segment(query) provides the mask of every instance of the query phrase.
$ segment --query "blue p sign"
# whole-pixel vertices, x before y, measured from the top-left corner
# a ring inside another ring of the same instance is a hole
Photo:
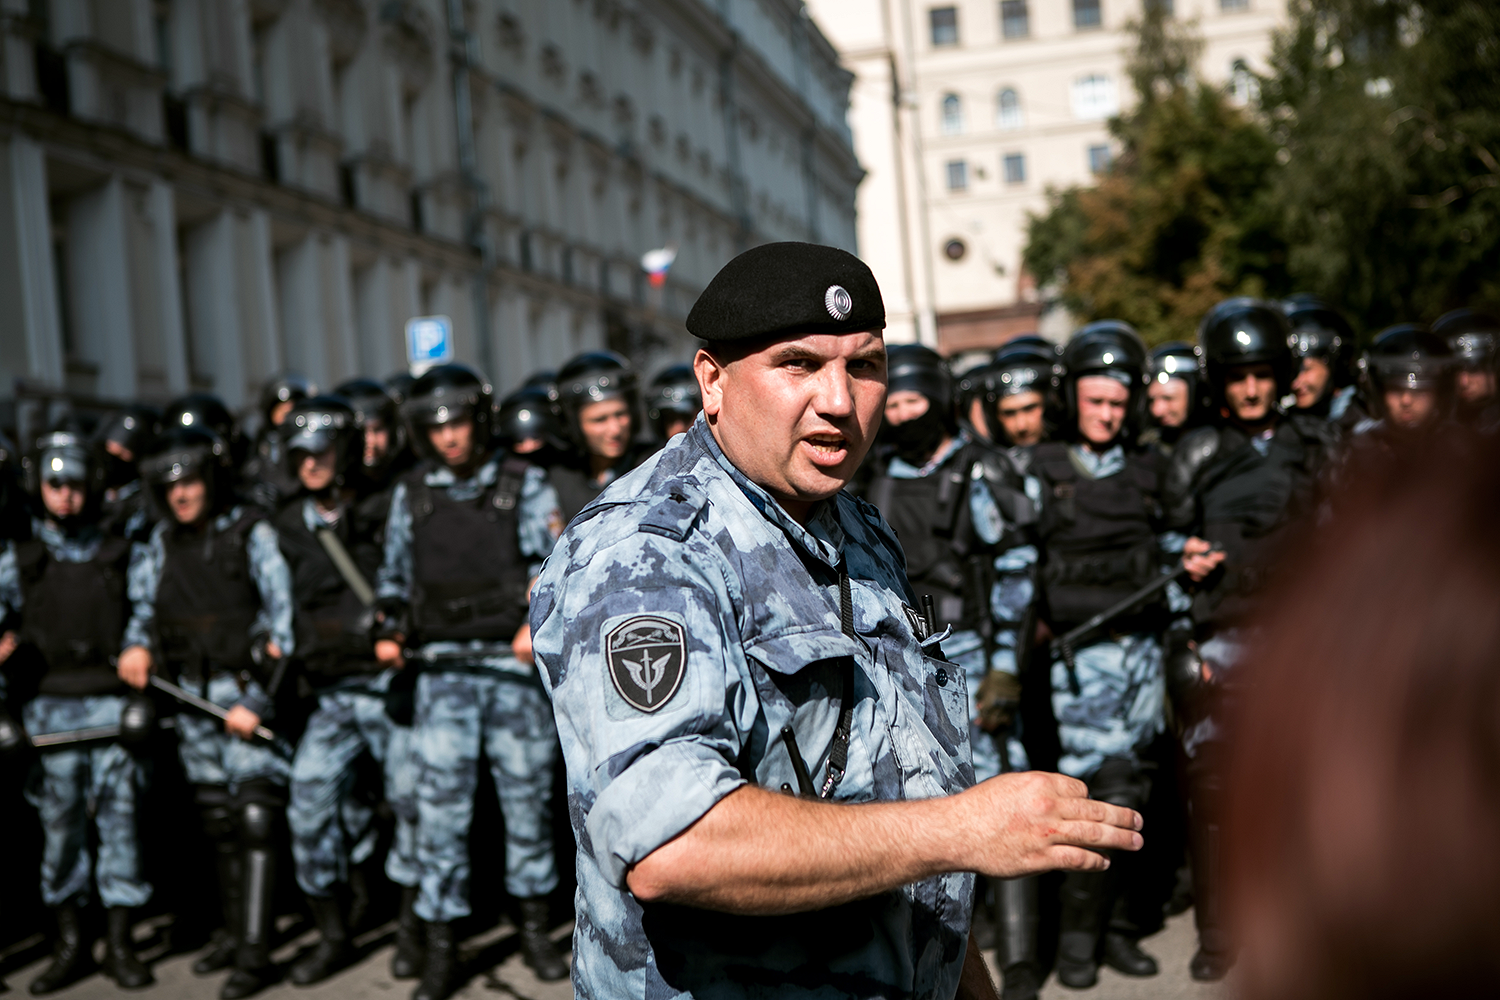
[[[452,323],[449,317],[440,315],[411,318],[406,325],[406,334],[410,367],[413,374],[419,375],[427,369],[451,361],[453,357],[453,346]]]

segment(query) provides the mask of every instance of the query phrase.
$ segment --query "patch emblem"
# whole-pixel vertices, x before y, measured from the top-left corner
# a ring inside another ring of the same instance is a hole
[[[651,615],[639,615],[629,619],[613,629],[605,636],[604,646],[611,679],[618,693],[628,704],[642,712],[655,712],[674,696],[685,674],[686,652],[685,635],[682,626],[667,618]]]
[[[825,293],[825,306],[829,314],[836,320],[843,321],[849,316],[853,308],[852,298],[844,287],[837,285],[830,285]]]

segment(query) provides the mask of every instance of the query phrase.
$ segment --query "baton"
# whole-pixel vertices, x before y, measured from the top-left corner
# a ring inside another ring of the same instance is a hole
[[[1164,574],[1158,579],[1140,588],[1122,600],[1097,613],[1079,625],[1053,640],[1050,646],[1050,652],[1061,657],[1067,670],[1070,693],[1075,697],[1082,695],[1076,673],[1074,655],[1078,642],[1106,622],[1122,614],[1153,596],[1183,575],[1186,571],[1180,568],[1175,572]],[[1222,547],[1214,546],[1209,552],[1222,552]]]
[[[227,719],[229,711],[219,706],[153,674],[148,678],[151,685],[183,703],[222,720]],[[269,742],[274,742],[277,738],[275,733],[263,726],[258,725],[253,729],[254,735]]]
[[[43,749],[93,741],[117,738],[121,732],[121,727],[117,725],[108,725],[34,736],[29,736],[29,741],[34,748]]]

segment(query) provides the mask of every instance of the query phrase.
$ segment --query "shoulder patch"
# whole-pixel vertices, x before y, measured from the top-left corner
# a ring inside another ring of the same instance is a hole
[[[626,620],[607,633],[603,644],[610,677],[617,692],[627,703],[641,712],[652,713],[664,706],[677,692],[685,675],[686,661],[685,630],[675,620],[655,615],[637,615]]]

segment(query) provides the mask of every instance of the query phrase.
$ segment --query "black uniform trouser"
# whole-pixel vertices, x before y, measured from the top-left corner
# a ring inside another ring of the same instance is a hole
[[[1130,852],[1109,851],[1110,868],[1101,872],[1070,872],[1063,878],[1059,949],[1064,955],[1077,960],[1092,960],[1116,899],[1129,889],[1129,880],[1136,876],[1137,870]],[[1150,782],[1137,762],[1113,758],[1107,760],[1087,781],[1091,798],[1140,811],[1149,797]]]
[[[274,920],[273,901],[276,876],[276,835],[285,815],[286,789],[272,781],[258,780],[243,783],[233,793],[224,785],[195,785],[195,794],[205,835],[213,846],[226,930],[236,947],[235,965],[242,969],[257,970],[270,964],[271,934]]]

